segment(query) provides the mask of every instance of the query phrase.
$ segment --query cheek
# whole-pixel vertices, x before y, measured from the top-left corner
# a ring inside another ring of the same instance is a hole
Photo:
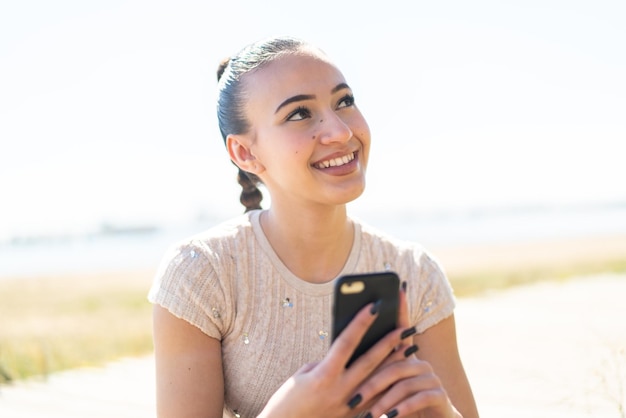
[[[355,133],[358,138],[365,144],[369,144],[371,140],[371,134],[369,128],[369,126],[364,122],[356,128],[356,132]]]
[[[360,137],[365,141],[370,142],[371,138],[370,132],[367,126],[366,126],[359,131],[359,137]]]
[[[357,116],[352,120],[353,132],[357,137],[361,139],[361,141],[369,143],[371,136],[370,132],[369,127],[364,117],[359,112]]]

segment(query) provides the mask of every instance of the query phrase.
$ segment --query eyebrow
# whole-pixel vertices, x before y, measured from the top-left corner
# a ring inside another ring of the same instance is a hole
[[[302,101],[315,99],[316,97],[315,95],[305,94],[301,94],[289,98],[284,101],[279,105],[275,111],[275,114],[279,112],[281,108],[282,108],[292,103]],[[350,87],[345,83],[340,83],[331,90],[331,95],[343,89],[349,89]]]
[[[333,94],[343,89],[350,89],[350,88],[347,83],[341,83],[336,86],[336,87],[331,90],[331,94],[332,92]]]

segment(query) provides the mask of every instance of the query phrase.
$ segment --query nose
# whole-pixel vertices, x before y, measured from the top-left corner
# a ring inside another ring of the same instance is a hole
[[[353,133],[347,122],[342,119],[336,112],[332,111],[326,113],[320,120],[319,125],[320,129],[319,138],[320,142],[324,144],[329,144],[335,142],[346,142],[352,138]]]

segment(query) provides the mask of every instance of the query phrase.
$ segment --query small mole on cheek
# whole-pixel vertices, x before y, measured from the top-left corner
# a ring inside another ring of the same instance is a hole
[[[324,122],[323,121],[323,119],[320,119],[320,123]]]
[[[316,135],[313,135],[311,139],[314,140],[316,139]]]

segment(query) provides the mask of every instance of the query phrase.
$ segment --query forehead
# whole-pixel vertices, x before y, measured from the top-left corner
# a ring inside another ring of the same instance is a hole
[[[289,53],[276,59],[246,76],[245,82],[247,95],[250,100],[268,102],[282,102],[285,98],[300,94],[310,94],[315,95],[330,94],[331,90],[339,84],[346,82],[344,77],[334,64],[324,57],[318,54],[306,52]]]

